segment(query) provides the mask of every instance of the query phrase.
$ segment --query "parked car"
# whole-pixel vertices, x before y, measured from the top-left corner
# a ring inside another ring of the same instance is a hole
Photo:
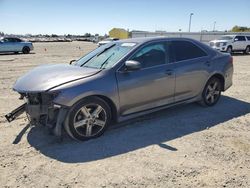
[[[120,39],[116,38],[108,38],[102,41],[98,42],[98,46],[100,46],[110,43],[114,41],[118,41]]]
[[[250,52],[250,36],[234,35],[226,35],[224,36],[223,36],[219,39],[211,41],[210,42],[210,46],[213,48],[223,52],[229,52],[227,53],[238,52],[244,52],[245,54],[249,54]]]
[[[107,44],[98,48],[76,61],[70,65],[61,64],[45,65],[35,68],[17,80],[14,85],[13,89],[20,94],[20,99],[25,99],[26,103],[12,112],[6,115],[7,121],[12,121],[22,112],[26,111],[32,124],[41,124],[48,125],[54,128],[55,135],[60,135],[62,126],[64,126],[68,134],[73,138],[79,140],[85,140],[96,137],[101,135],[111,123],[119,122],[182,103],[200,102],[203,106],[214,106],[218,101],[222,91],[226,91],[232,84],[233,68],[233,61],[231,55],[221,53],[195,40],[182,38],[163,38],[143,38],[123,40],[118,41]]]
[[[27,42],[22,40],[18,38],[9,37],[5,37],[0,39],[0,53],[10,52],[14,52],[16,53],[21,52],[25,54],[31,53],[29,52],[34,49],[33,44],[31,42]]]

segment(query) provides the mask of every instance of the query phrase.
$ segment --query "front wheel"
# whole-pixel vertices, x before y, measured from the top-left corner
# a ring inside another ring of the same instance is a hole
[[[222,87],[221,81],[218,78],[214,77],[215,78],[211,78],[207,83],[203,91],[202,95],[202,99],[201,104],[204,106],[211,106],[215,105],[218,101],[221,95]]]
[[[92,97],[83,100],[79,102],[75,105],[73,106],[68,115],[68,119],[65,123],[65,128],[68,134],[73,138],[77,140],[81,140],[82,141],[97,137],[103,134],[106,129],[110,123],[111,117],[111,112],[110,108],[106,102],[101,99],[97,97]]]
[[[247,54],[249,54],[250,52],[250,46],[247,46],[244,53]]]

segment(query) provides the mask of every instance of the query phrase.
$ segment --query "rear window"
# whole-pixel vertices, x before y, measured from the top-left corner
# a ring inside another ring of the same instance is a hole
[[[205,52],[199,47],[191,42],[187,41],[172,41],[170,46],[171,49],[171,53],[175,54],[174,55],[175,61],[179,61],[191,59],[197,58],[205,56],[207,56],[206,52]]]

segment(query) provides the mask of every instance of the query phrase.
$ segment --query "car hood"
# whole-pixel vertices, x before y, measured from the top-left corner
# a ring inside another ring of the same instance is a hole
[[[35,68],[23,76],[18,79],[14,85],[13,89],[18,92],[41,92],[46,91],[60,85],[73,81],[91,76],[101,71],[98,69],[96,69],[81,67],[70,65],[59,64],[56,64],[52,65],[45,65]]]

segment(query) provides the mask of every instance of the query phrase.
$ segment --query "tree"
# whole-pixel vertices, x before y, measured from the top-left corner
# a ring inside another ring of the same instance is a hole
[[[250,32],[250,28],[242,26],[237,26],[237,25],[233,27],[231,31],[234,32]]]
[[[58,37],[58,35],[54,34],[52,34],[51,37]]]
[[[85,32],[84,37],[91,37],[91,34],[90,33],[86,33]]]

